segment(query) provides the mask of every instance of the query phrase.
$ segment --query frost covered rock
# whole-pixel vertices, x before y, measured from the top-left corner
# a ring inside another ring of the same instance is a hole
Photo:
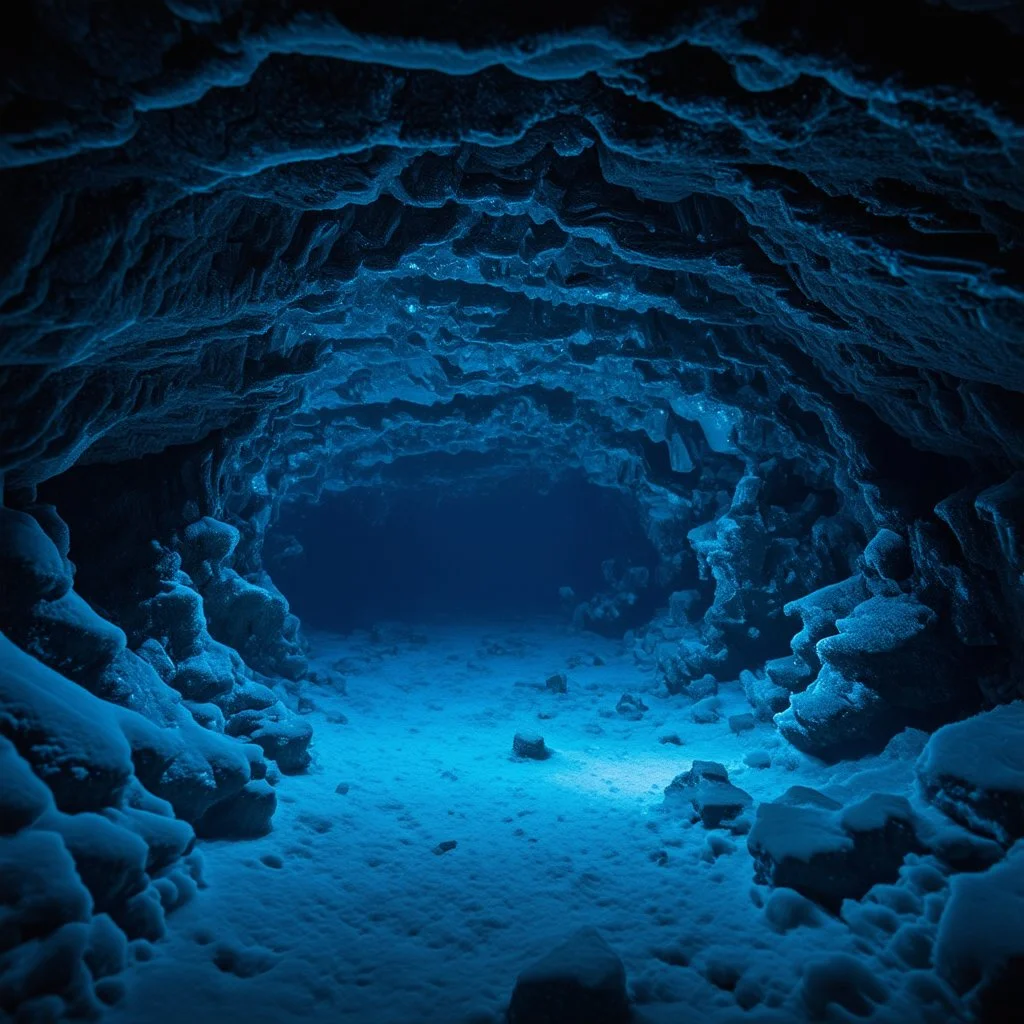
[[[300,773],[308,767],[310,759],[308,749],[312,736],[312,727],[304,720],[292,712],[280,702],[276,702],[268,708],[239,712],[226,722],[225,731],[228,736],[242,736],[259,746],[267,757],[275,761],[282,772],[289,774]]]
[[[299,622],[289,611],[288,603],[265,572],[246,579],[230,564],[240,539],[238,528],[207,516],[188,525],[183,531],[180,542],[183,570],[194,582],[203,599],[205,617],[210,634],[219,642],[238,652],[249,667],[263,674],[295,680],[305,675],[308,665],[298,637]]]
[[[40,600],[56,600],[64,596],[72,586],[72,577],[67,563],[35,518],[26,512],[0,507],[0,608],[10,611],[19,605],[30,605]]]
[[[4,736],[32,768],[33,773],[48,786],[58,807],[70,814],[115,805],[134,771],[131,748],[118,726],[117,710],[38,662],[0,635],[0,735]]]
[[[585,928],[519,975],[508,1010],[508,1024],[628,1024],[631,1016],[626,986],[626,973],[621,961],[594,928]]]
[[[0,736],[0,793],[0,834],[14,834],[39,819],[53,804],[53,798],[48,788],[31,770],[26,760],[19,755],[15,747],[6,739]]]
[[[627,693],[621,696],[616,706],[616,712],[622,717],[631,721],[639,721],[649,709],[640,697]]]
[[[899,582],[907,579],[913,571],[913,566],[908,545],[903,537],[888,528],[879,530],[865,548],[862,557],[863,570],[866,584],[872,593],[893,595],[899,592]]]
[[[752,798],[743,790],[729,782],[727,769],[719,763],[697,760],[692,763],[690,769],[676,777],[664,791],[664,806],[666,810],[692,808],[705,827],[711,829],[731,826],[752,804]]]
[[[847,616],[834,620],[836,634],[822,637],[815,643],[813,659],[821,665],[815,680],[803,691],[792,695],[789,708],[775,717],[781,734],[801,750],[829,761],[880,751],[891,737],[907,726],[930,726],[947,719],[973,698],[962,688],[961,668],[934,611],[910,595],[875,596],[859,602]],[[819,615],[847,601],[859,588],[851,584],[837,593],[843,599],[812,606]],[[804,634],[814,625],[811,635],[826,627],[826,618],[807,617]],[[793,641],[794,652],[806,660],[809,656],[803,634]]]
[[[159,939],[165,932],[165,913],[187,901],[196,889],[194,865],[188,862],[195,835],[187,823],[174,819],[171,805],[146,790],[140,780],[147,777],[155,792],[189,784],[206,789],[209,804],[224,799],[223,778],[216,779],[209,760],[191,749],[202,750],[202,738],[244,751],[239,745],[201,729],[173,699],[155,708],[140,699],[139,706],[154,718],[102,700],[0,637],[0,831],[6,833],[0,840],[0,1011],[25,1019],[61,1019],[95,1015],[100,1005],[117,999],[122,988],[110,978],[124,967],[128,939]],[[150,677],[144,686],[165,687],[146,662],[136,659]],[[132,684],[125,682],[124,704],[131,704]],[[241,766],[247,780],[250,767],[243,753]]]
[[[696,724],[712,724],[720,720],[720,707],[721,703],[718,697],[712,696],[697,701],[690,709],[690,717]]]
[[[916,765],[917,776],[928,799],[953,819],[973,831],[1008,845],[1024,837],[1024,702],[1019,701],[940,728],[929,739]]]
[[[272,829],[272,820],[276,807],[276,793],[266,780],[254,780],[249,782],[236,794],[213,805],[196,823],[196,834],[205,838],[229,838],[234,839],[255,838],[266,834]]]
[[[533,760],[546,760],[550,755],[550,751],[547,747],[543,737],[536,733],[524,732],[517,732],[513,739],[513,753],[515,757]]]
[[[769,676],[744,669],[740,674],[740,680],[746,697],[754,711],[754,717],[760,721],[771,721],[774,716],[788,708],[790,701],[790,690],[773,682]]]
[[[979,874],[959,874],[950,879],[950,896],[939,925],[934,955],[938,973],[963,995],[967,995],[969,1004],[979,1021],[1003,1023],[1017,1020],[1024,995],[1024,844],[1017,843],[1004,861]]]
[[[877,794],[845,807],[815,790],[795,785],[776,801],[759,804],[748,839],[748,848],[754,858],[755,880],[760,884],[793,889],[833,913],[838,913],[844,899],[861,899],[874,884],[894,881],[907,854],[925,849],[917,835],[915,818],[906,798]]]

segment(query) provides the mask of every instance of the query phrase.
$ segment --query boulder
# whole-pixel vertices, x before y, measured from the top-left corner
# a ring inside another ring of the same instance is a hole
[[[55,600],[64,596],[71,588],[72,580],[68,565],[54,544],[34,517],[24,512],[0,507],[0,608],[15,608],[19,605],[26,606],[41,600]]]
[[[926,797],[938,808],[964,827],[1007,846],[1024,836],[1024,702],[1018,701],[940,728],[930,737],[916,764],[916,773]]]
[[[508,1011],[508,1024],[628,1024],[631,1015],[626,987],[626,973],[620,959],[594,928],[584,928],[542,959],[519,975]]]
[[[845,808],[835,801],[808,787],[794,786],[774,802],[759,804],[747,846],[754,859],[756,883],[792,889],[836,915],[845,899],[861,899],[874,884],[895,882],[907,854],[924,852],[912,810],[905,798],[877,793]]]

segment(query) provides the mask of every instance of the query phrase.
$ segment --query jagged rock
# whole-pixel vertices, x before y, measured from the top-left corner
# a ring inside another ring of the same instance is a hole
[[[1024,836],[1024,702],[1018,701],[941,728],[930,737],[916,765],[917,776],[928,799],[936,806],[965,827],[1008,846]]]
[[[729,782],[727,770],[720,763],[696,760],[692,764],[690,769],[676,777],[665,790],[664,807],[668,810],[691,807],[706,828],[731,827],[737,818],[752,805],[752,799],[747,793]]]
[[[907,854],[924,851],[910,806],[904,797],[875,794],[844,808],[838,803],[812,789],[795,785],[776,801],[759,804],[747,843],[755,863],[755,882],[793,889],[833,913],[838,913],[844,899],[861,899],[874,884],[894,882]]]
[[[628,1024],[631,1016],[626,986],[626,973],[621,961],[594,928],[585,928],[519,975],[508,1010],[508,1024]]]
[[[718,721],[720,717],[719,711],[720,705],[719,697],[707,697],[698,701],[691,707],[690,712],[691,717],[694,722],[700,724],[712,724]]]
[[[568,690],[568,681],[565,673],[556,673],[548,677],[545,683],[545,688],[549,691],[556,693],[565,694]]]
[[[803,691],[792,695],[788,709],[776,716],[776,723],[783,736],[803,751],[830,761],[880,750],[891,737],[906,726],[932,725],[954,715],[975,699],[961,687],[961,665],[939,627],[937,614],[910,595],[874,596],[857,604],[850,614],[835,621],[836,634],[820,638],[814,651],[822,666],[813,682]]]

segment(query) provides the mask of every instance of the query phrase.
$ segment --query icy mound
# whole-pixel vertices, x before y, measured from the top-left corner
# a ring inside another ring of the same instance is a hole
[[[926,795],[938,808],[969,829],[1008,845],[1024,837],[1024,702],[1019,701],[941,728],[931,736],[917,763],[917,774]]]

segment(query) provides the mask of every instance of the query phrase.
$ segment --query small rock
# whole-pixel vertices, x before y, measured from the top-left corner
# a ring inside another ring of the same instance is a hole
[[[567,676],[563,673],[559,672],[548,677],[545,683],[545,687],[548,691],[561,694],[567,693],[568,685]]]
[[[536,733],[518,732],[514,735],[513,746],[514,755],[520,758],[536,760],[544,760],[550,756],[550,752],[546,745],[543,737]]]
[[[693,699],[699,701],[709,697],[717,696],[718,690],[718,685],[714,676],[709,673],[701,677],[688,683],[685,688],[685,693]]]
[[[335,793],[341,795],[347,795],[350,789],[350,784],[343,782],[336,785]]]
[[[669,744],[679,746],[683,746],[683,741],[677,734],[673,733],[659,737],[659,743],[664,744]]]
[[[699,701],[692,706],[691,711],[691,717],[694,722],[698,724],[711,724],[719,721],[719,698],[712,696]]]
[[[508,1011],[508,1024],[628,1024],[631,1015],[626,988],[626,973],[621,961],[593,928],[584,928],[571,937],[568,941],[522,973],[517,980]]]
[[[457,848],[457,841],[453,840],[448,840],[440,843],[433,849],[433,854],[440,856]]]
[[[616,706],[616,710],[618,714],[630,720],[637,721],[641,719],[646,711],[650,709],[646,706],[640,698],[627,693],[622,695]]]
[[[748,713],[729,716],[728,722],[731,732],[738,734],[753,730],[756,724],[753,714]]]
[[[770,767],[772,762],[770,754],[766,751],[762,750],[757,750],[749,753],[744,757],[744,763],[749,767],[760,769],[766,769]]]

